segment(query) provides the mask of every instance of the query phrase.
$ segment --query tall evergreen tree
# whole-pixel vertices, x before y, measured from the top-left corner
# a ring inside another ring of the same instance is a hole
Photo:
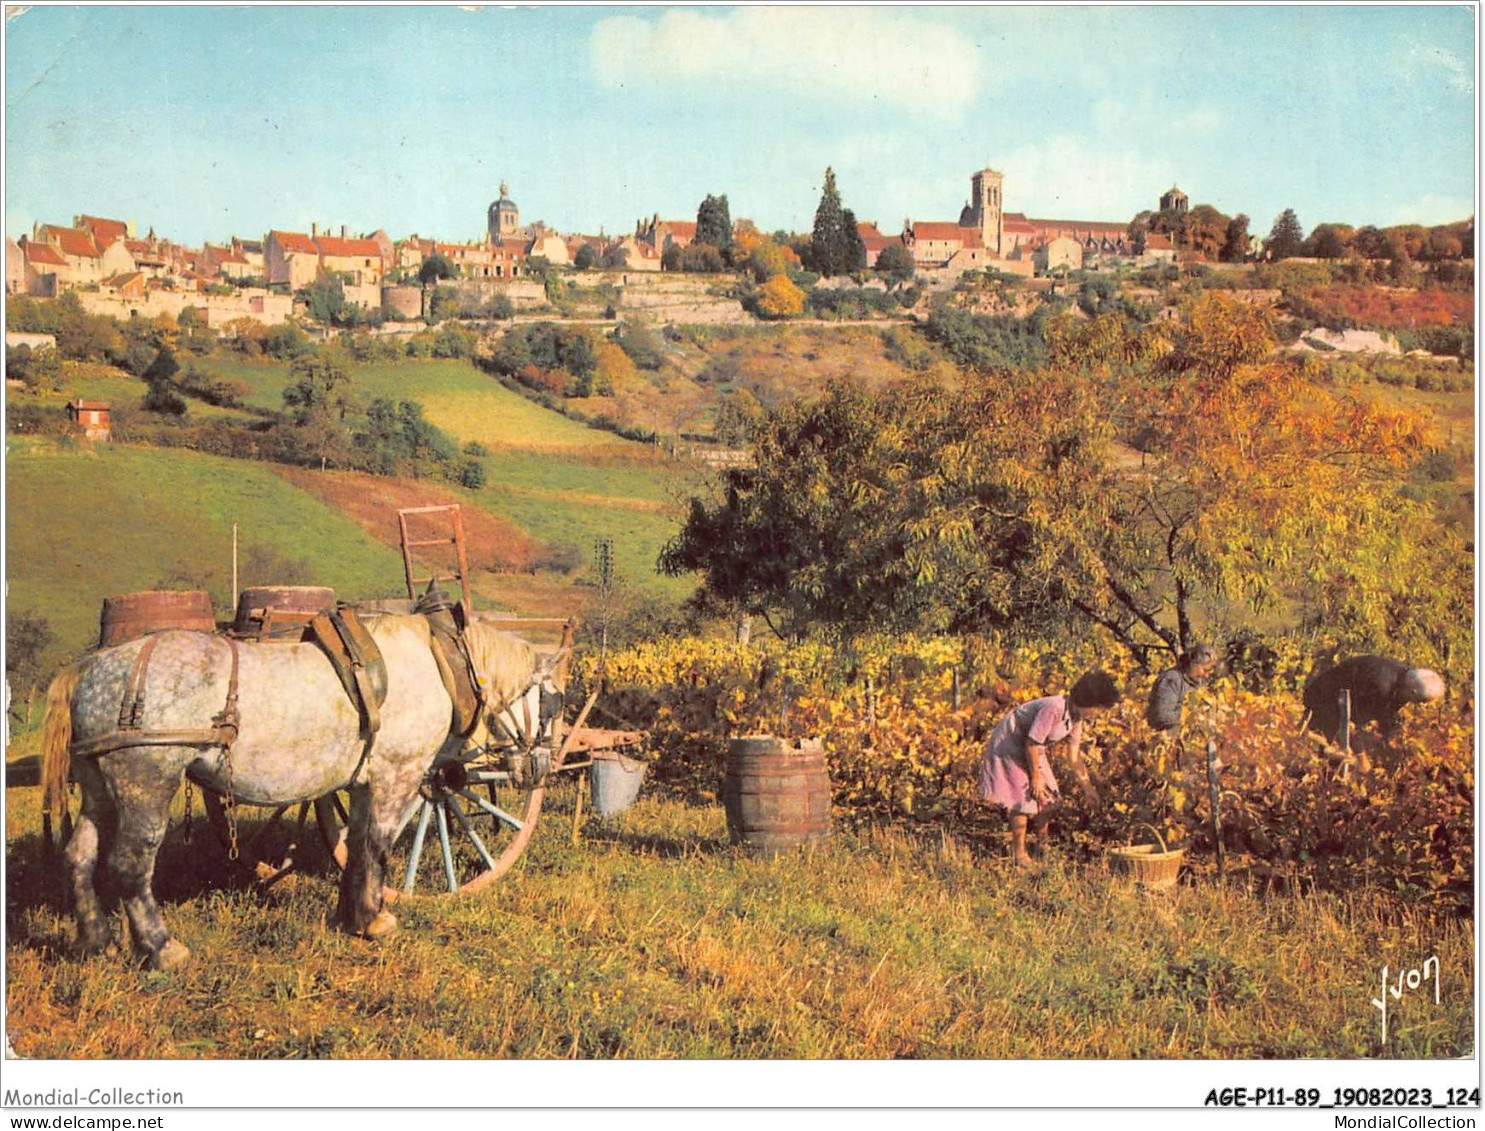
[[[1304,239],[1304,233],[1296,214],[1292,208],[1286,208],[1275,220],[1266,245],[1275,260],[1299,255]]]
[[[843,265],[840,273],[851,273],[864,269],[866,265],[866,248],[860,233],[858,223],[852,210],[845,208],[842,212],[842,229],[841,246],[843,250]]]
[[[811,245],[813,268],[821,275],[830,276],[844,273],[850,269],[848,262],[849,251],[844,242],[844,217],[839,193],[832,168],[827,167],[820,201],[815,214]]]
[[[715,196],[709,194],[699,207],[697,215],[697,227],[695,239],[697,243],[704,243],[723,250],[732,245],[732,226],[727,195]]]

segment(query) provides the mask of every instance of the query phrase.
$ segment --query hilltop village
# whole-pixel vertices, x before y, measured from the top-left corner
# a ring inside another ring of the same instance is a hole
[[[272,326],[307,310],[303,292],[320,280],[335,279],[344,303],[360,309],[370,320],[425,317],[427,265],[437,261],[435,278],[487,297],[504,294],[517,309],[541,304],[545,275],[554,268],[618,271],[628,276],[725,268],[723,259],[698,256],[698,219],[663,219],[658,213],[636,221],[633,232],[622,236],[556,232],[540,222],[522,224],[519,208],[502,182],[498,198],[489,205],[482,239],[454,242],[414,234],[395,242],[383,228],[368,232],[312,224],[308,232],[272,229],[258,238],[231,237],[194,248],[128,221],[78,214],[69,225],[37,222],[30,234],[6,241],[6,293],[51,299],[74,291],[87,311],[116,317],[174,315],[191,306],[214,328],[245,318]],[[1200,248],[1180,249],[1170,236],[1143,223],[1041,218],[1004,210],[1004,175],[986,167],[970,177],[970,195],[956,220],[906,219],[899,234],[885,234],[876,221],[854,222],[856,272],[876,271],[885,262],[906,268],[928,289],[949,287],[969,272],[991,270],[1025,278],[1102,267],[1172,263],[1183,253],[1201,258]],[[731,224],[730,241],[744,248],[768,240],[747,219]],[[1158,215],[1179,216],[1188,210],[1187,196],[1174,186],[1160,198]],[[787,262],[800,265],[799,239],[781,232],[773,235]]]

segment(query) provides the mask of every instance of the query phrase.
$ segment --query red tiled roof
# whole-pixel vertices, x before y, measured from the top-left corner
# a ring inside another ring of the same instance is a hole
[[[137,280],[143,280],[143,273],[135,271],[117,274],[104,281],[106,285],[118,288],[124,287]]]
[[[125,239],[125,245],[126,249],[136,256],[140,254],[149,254],[150,249],[148,241],[143,240]]]
[[[680,221],[661,221],[662,225],[668,228],[673,236],[679,236],[691,239],[695,238],[697,226],[696,222]]]
[[[106,248],[118,240],[127,236],[128,226],[123,222],[115,220],[93,217],[84,215],[80,218],[80,226],[90,231],[100,248]]]
[[[1154,249],[1159,250],[1173,250],[1173,246],[1168,238],[1164,234],[1158,233],[1147,233],[1145,243],[1146,250]]]
[[[343,257],[367,257],[380,258],[381,250],[380,245],[373,239],[345,239],[327,236],[319,236],[315,241],[321,254],[328,256]]]
[[[33,263],[44,263],[50,265],[66,266],[67,262],[61,253],[49,245],[27,240],[24,247],[27,260]]]
[[[77,229],[46,225],[42,230],[44,239],[58,248],[64,255],[79,258],[98,258],[101,253],[91,237],[87,232]]]
[[[308,236],[302,233],[285,232],[272,229],[269,234],[269,240],[276,241],[284,252],[318,255],[318,250],[313,240]]]
[[[1024,215],[1014,214],[1005,214],[1003,222],[1003,230],[1008,233],[1023,234],[1035,234],[1038,229]]]
[[[978,229],[960,226],[956,223],[919,221],[911,225],[915,239],[940,241],[949,240],[959,241],[968,246],[978,246],[980,237]]]

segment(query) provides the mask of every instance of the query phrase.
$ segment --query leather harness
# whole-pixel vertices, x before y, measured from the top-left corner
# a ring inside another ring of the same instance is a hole
[[[236,640],[225,638],[231,653],[231,664],[226,701],[223,710],[213,718],[211,728],[164,730],[142,730],[145,681],[149,662],[159,637],[150,634],[135,658],[129,674],[120,708],[118,729],[110,733],[71,743],[69,748],[74,756],[92,757],[135,746],[222,746],[227,755],[238,735],[240,720],[238,708],[239,671],[239,652]]]

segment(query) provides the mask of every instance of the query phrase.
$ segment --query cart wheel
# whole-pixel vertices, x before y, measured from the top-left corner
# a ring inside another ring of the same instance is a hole
[[[545,781],[533,789],[514,787],[509,773],[453,760],[432,768],[410,809],[389,861],[384,891],[387,903],[419,891],[440,894],[475,893],[506,873],[525,850],[537,825],[547,788],[566,756],[571,736],[581,727],[597,696],[594,691],[571,729],[558,721],[551,739],[558,747]],[[343,790],[316,799],[314,808],[323,843],[339,868],[345,868],[348,797]]]

